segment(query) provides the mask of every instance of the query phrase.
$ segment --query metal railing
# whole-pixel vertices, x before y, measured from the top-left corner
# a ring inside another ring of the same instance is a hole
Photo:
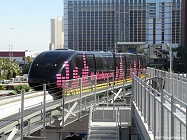
[[[114,94],[110,94],[121,87],[131,86],[131,81],[124,83],[125,79],[120,80],[116,81],[114,86],[114,81],[108,78],[104,79],[107,80],[103,83],[98,82],[95,75],[94,76],[75,79],[74,80],[64,81],[63,85],[63,98],[56,100],[45,98],[49,95],[46,92],[45,84],[43,85],[44,87],[43,93],[34,100],[32,98],[28,99],[24,93],[16,96],[16,100],[11,101],[17,103],[17,108],[9,114],[4,117],[2,116],[0,119],[0,135],[5,138],[7,138],[9,133],[13,133],[17,137],[14,139],[21,139],[25,136],[28,136],[35,131],[39,130],[43,128],[42,136],[45,136],[45,126],[54,126],[56,120],[60,121],[59,127],[63,127],[84,116],[89,114],[89,107],[94,104],[106,103],[114,98]],[[5,102],[5,106],[11,104]],[[6,97],[11,100],[14,98]],[[35,91],[32,95],[37,94]],[[33,102],[37,102],[36,104],[32,104]],[[15,104],[10,107],[15,107]],[[27,104],[27,100],[28,100],[28,107]],[[2,111],[5,113],[3,108]],[[17,130],[14,132],[12,131]]]
[[[95,106],[95,105],[90,108],[89,118],[88,131],[88,133],[87,138],[90,139],[90,135],[92,130],[91,131],[92,125],[92,123],[97,122],[99,125],[99,122],[103,122],[106,124],[103,126],[107,127],[107,123],[112,123],[115,130],[115,139],[118,140],[120,139],[120,127],[122,124],[126,126],[130,126],[131,124],[131,109],[129,105],[129,107],[125,106]]]
[[[162,81],[161,88],[162,88],[167,92],[184,102],[187,103],[187,93],[186,95],[187,87],[187,78],[186,74],[182,74],[169,72],[157,69],[152,68],[148,68],[149,73],[150,77],[154,77],[160,79]]]
[[[150,77],[149,81],[140,79],[140,78],[133,74],[132,89],[133,99],[133,103],[135,107],[136,107],[139,114],[139,116],[134,116],[142,118],[143,117],[142,121],[144,125],[148,124],[147,133],[151,131],[154,137],[154,139],[183,139],[185,140],[187,137],[187,104],[183,101],[176,97],[180,97],[173,92],[174,94],[169,93],[168,90],[162,89],[160,84],[158,84],[159,90],[157,88],[153,88],[151,82],[150,82],[153,77],[158,76],[155,72],[160,72],[159,70],[157,71],[150,69]],[[167,74],[169,73],[165,72],[164,71],[165,76],[163,77],[168,79]],[[183,93],[178,93],[178,95],[183,95]],[[160,74],[164,72],[162,70],[162,72]],[[144,137],[143,135],[142,133],[142,137]]]

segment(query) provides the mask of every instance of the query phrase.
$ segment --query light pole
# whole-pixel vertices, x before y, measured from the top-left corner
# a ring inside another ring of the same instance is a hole
[[[170,55],[170,91],[171,95],[173,95],[173,91],[172,88],[173,90],[173,85],[172,78],[173,80],[172,69],[172,47],[168,44],[170,43],[166,43],[167,49],[169,51]]]
[[[169,51],[170,55],[170,73],[172,73],[172,61],[173,63],[172,54],[172,47],[168,44],[170,43],[166,43],[167,49]]]
[[[9,54],[10,60],[12,63],[13,59],[13,43],[10,43],[9,46]],[[15,28],[11,27],[10,30],[13,30]],[[12,40],[12,39],[11,38],[11,40]]]

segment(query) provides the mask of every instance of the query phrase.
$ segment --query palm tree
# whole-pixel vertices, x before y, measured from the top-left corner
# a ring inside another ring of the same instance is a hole
[[[32,62],[32,59],[29,55],[28,57],[27,55],[26,60],[28,62],[23,69],[23,74],[28,74],[29,69]]]
[[[17,74],[18,75],[22,75],[22,71],[17,62],[17,60],[14,64],[13,62],[11,66],[12,67],[11,71],[12,69],[12,77],[15,78]]]
[[[14,58],[13,63],[18,64],[17,60],[15,59]]]
[[[22,59],[24,62],[24,66],[25,68],[26,57],[24,55]]]
[[[26,56],[28,57],[26,58],[29,65],[30,64],[32,63],[32,58],[30,56]]]
[[[9,58],[5,59],[4,60],[4,65],[2,66],[3,74],[3,78],[6,79],[14,78],[17,76],[15,75],[20,75],[21,73],[21,69],[18,64],[16,60],[13,60],[12,63],[11,63]]]

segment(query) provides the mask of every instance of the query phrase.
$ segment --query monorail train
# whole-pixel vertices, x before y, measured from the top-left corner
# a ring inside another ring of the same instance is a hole
[[[147,68],[146,56],[142,55],[138,55],[129,53],[116,53],[97,51],[99,52],[93,51],[78,51],[66,49],[59,50],[55,50],[45,51],[39,54],[34,60],[30,68],[28,75],[28,82],[30,86],[36,90],[43,90],[43,83],[47,84],[47,88],[49,91],[53,88],[57,91],[63,90],[57,85],[57,76],[60,74],[63,80],[67,80],[74,79],[86,76],[97,75],[109,74],[113,73],[115,80],[118,80],[124,78],[130,78],[133,72],[136,74],[143,72]],[[99,78],[102,80],[102,77]]]

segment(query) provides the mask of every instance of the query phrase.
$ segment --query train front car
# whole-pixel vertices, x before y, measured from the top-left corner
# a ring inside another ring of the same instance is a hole
[[[37,91],[39,90],[43,90],[43,84],[45,84],[47,85],[47,89],[52,96],[56,98],[61,98],[61,90],[57,85],[57,76],[58,74],[63,75],[65,75],[65,71],[64,68],[66,64],[76,53],[75,51],[69,50],[52,50],[50,51],[46,51],[39,54],[34,60],[30,68],[28,75],[28,82],[31,88],[32,88]]]

